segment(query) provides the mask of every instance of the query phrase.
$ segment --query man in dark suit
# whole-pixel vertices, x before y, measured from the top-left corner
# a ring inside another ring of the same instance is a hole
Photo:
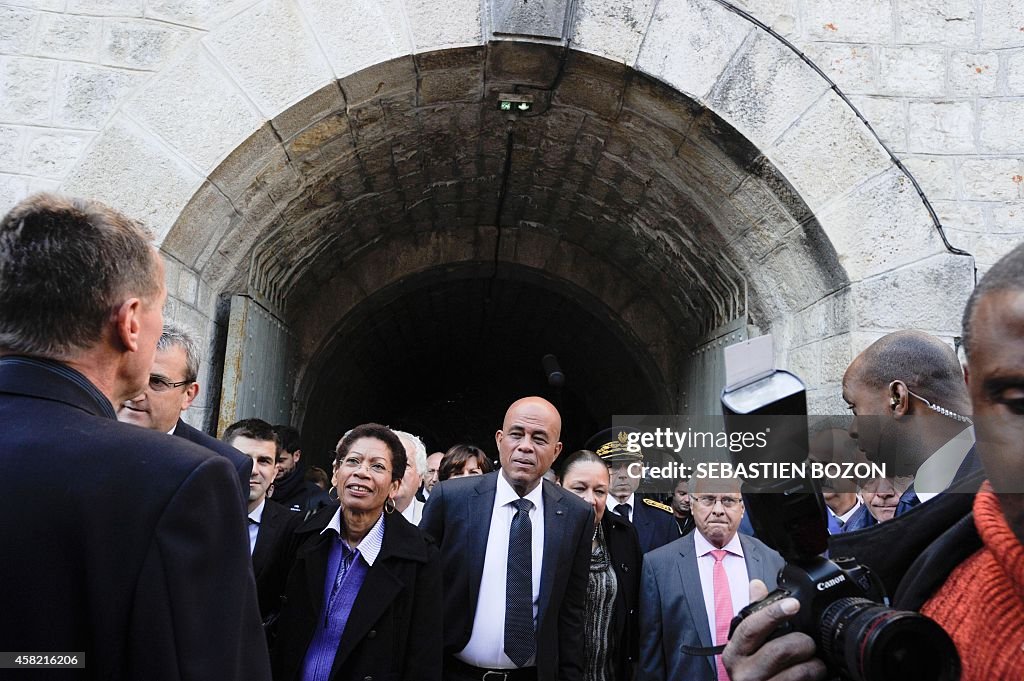
[[[276,475],[277,440],[272,425],[259,419],[245,419],[229,426],[224,432],[224,442],[252,459],[253,469],[248,486],[248,499],[247,503],[249,543],[261,615],[265,626],[271,625],[279,613],[289,570],[294,560],[296,537],[294,533],[305,517],[301,514],[290,511],[279,505],[267,503],[266,494]]]
[[[239,479],[239,489],[244,502],[249,496],[249,482],[253,467],[252,458],[243,455],[233,448],[187,424],[181,418],[181,413],[189,408],[198,394],[200,386],[197,380],[201,357],[198,344],[192,335],[183,328],[171,322],[166,322],[159,340],[147,387],[138,395],[124,402],[118,410],[118,420],[181,437],[207,448],[228,459],[236,469]]]
[[[505,678],[509,681],[580,681],[582,676],[581,641],[594,521],[593,510],[581,499],[542,478],[560,452],[561,418],[553,405],[538,397],[528,397],[511,404],[496,438],[501,470],[490,474],[452,479],[436,485],[429,496],[420,526],[440,545],[445,581],[444,632],[445,680],[461,681]]]
[[[674,517],[679,528],[680,536],[684,536],[696,528],[690,506],[689,481],[687,478],[681,478],[677,482],[672,494],[671,505]]]
[[[828,512],[828,530],[830,534],[838,534],[855,531],[868,526],[870,514],[860,495],[857,481],[850,478],[825,478],[820,481],[823,499]],[[830,426],[830,422],[826,420],[820,422],[821,427],[809,437],[809,460],[823,463],[855,464],[863,461],[863,454],[859,453],[856,442],[845,429]]]
[[[1024,410],[1020,409],[1019,394],[1024,382],[1024,246],[1018,246],[989,269],[972,292],[963,314],[963,342],[972,416],[977,432],[977,454],[984,467],[980,475],[955,480],[950,490],[908,512],[865,531],[841,536],[882,547],[872,556],[847,551],[853,542],[836,550],[833,537],[829,547],[832,555],[851,555],[877,573],[881,573],[895,608],[918,611],[934,620],[950,635],[959,653],[963,681],[1019,678],[1024,665],[1024,650],[1021,646],[1021,624],[1024,620],[1024,575],[1020,570],[1024,539],[1024,458],[1020,454],[1024,436]],[[723,654],[736,677],[751,681],[766,681],[783,677],[817,681],[832,677],[810,636],[798,631],[768,639],[776,628],[800,613],[801,604],[794,599],[782,599],[757,612],[741,624]],[[755,598],[767,595],[763,587],[750,586]],[[922,645],[929,652],[935,649],[930,642]]]
[[[302,450],[299,430],[289,425],[282,424],[273,426],[277,438],[278,444],[276,478],[269,499],[291,511],[299,513],[307,519],[320,508],[335,505],[327,493],[312,481],[306,479],[306,466],[301,462]]]
[[[0,429],[3,433],[3,474],[0,478],[0,542],[15,556],[0,562],[0,583],[6,584],[0,639],[8,650],[77,653],[84,665],[75,678],[116,680],[269,679],[269,666],[246,549],[243,515],[237,501],[235,472],[226,460],[183,440],[116,422],[115,408],[145,387],[162,324],[165,296],[163,263],[139,225],[98,203],[39,194],[18,204],[0,223]],[[38,672],[6,670],[4,678],[35,678]]]
[[[643,452],[627,449],[626,437],[624,432],[598,446],[596,452],[610,467],[611,486],[607,504],[608,510],[630,520],[636,528],[640,541],[641,549],[645,553],[671,542],[680,537],[680,528],[675,519],[670,506],[641,496],[636,493],[642,481]]]
[[[919,331],[907,330],[889,333],[860,353],[849,366],[843,377],[843,398],[854,415],[849,433],[869,460],[886,465],[886,477],[914,476],[914,482],[900,497],[895,515],[900,516],[976,473],[981,466],[974,452],[974,432],[970,420],[971,405],[961,365],[954,349],[940,339]]]
[[[640,610],[640,663],[636,681],[667,681],[677,679],[692,681],[722,681],[727,678],[718,656],[698,656],[684,653],[682,647],[702,648],[725,643],[732,617],[749,603],[749,579],[760,579],[774,590],[777,575],[784,563],[780,555],[755,538],[736,533],[744,511],[739,480],[713,480],[697,478],[692,482],[691,507],[697,531],[645,555],[641,581]]]

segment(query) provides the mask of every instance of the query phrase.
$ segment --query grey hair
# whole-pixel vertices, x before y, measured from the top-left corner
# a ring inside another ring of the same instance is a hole
[[[186,373],[185,380],[196,381],[202,359],[198,343],[192,333],[185,328],[170,322],[165,322],[162,333],[157,343],[157,351],[164,351],[178,345],[184,350],[186,359]]]
[[[413,444],[416,469],[419,474],[423,474],[427,469],[427,453],[425,445],[419,437],[403,431],[391,429],[401,440],[407,440]]]

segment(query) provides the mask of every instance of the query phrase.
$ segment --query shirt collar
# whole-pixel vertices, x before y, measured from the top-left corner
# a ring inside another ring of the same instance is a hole
[[[857,495],[853,506],[845,513],[841,515],[832,514],[845,524],[863,504],[863,503],[859,495]],[[829,509],[830,513],[831,509]]]
[[[359,553],[367,563],[372,567],[382,548],[385,529],[384,513],[381,514],[377,521],[358,545],[351,548]],[[333,530],[341,540],[347,542],[341,532],[342,510],[340,506],[326,527],[322,530],[321,534]]]
[[[702,557],[709,554],[713,550],[717,550],[717,547],[713,546],[699,531],[693,532],[696,551],[697,556]],[[742,545],[740,541],[738,531],[726,545],[722,548],[731,554],[739,556],[744,556]]]
[[[625,502],[620,502],[614,497],[609,494],[608,497],[607,506],[608,510],[614,511],[616,507],[622,504],[628,504],[631,510],[636,510],[635,499],[635,492],[629,496]]]
[[[950,485],[958,469],[975,443],[975,433],[972,425],[956,435],[934,453],[919,467],[914,480],[914,491],[922,502],[927,501],[936,496]]]
[[[257,524],[261,524],[262,517],[266,502],[266,499],[262,499],[258,507],[248,514],[248,518]]]
[[[497,478],[497,483],[495,500],[496,506],[501,507],[507,505],[520,498],[505,478],[503,472],[499,471]],[[534,508],[539,510],[543,510],[543,479],[537,486],[523,498],[530,500],[533,504]]]

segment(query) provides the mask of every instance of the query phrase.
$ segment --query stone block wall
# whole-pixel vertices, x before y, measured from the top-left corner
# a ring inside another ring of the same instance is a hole
[[[852,100],[884,142],[913,173],[941,219],[952,244],[974,254],[980,273],[1024,238],[1024,3],[1020,0],[865,0],[854,3],[838,0],[749,0],[739,5],[776,30],[812,59]]]
[[[293,107],[336,107],[311,96],[339,78],[405,55],[481,44],[490,36],[491,3],[470,0],[0,0],[0,213],[31,192],[62,188],[99,197],[148,222],[189,264],[173,259],[168,271],[171,317],[211,330],[219,291],[197,274],[200,266],[231,272],[240,266],[240,254],[201,246],[211,235],[169,231],[188,212],[216,211],[230,234],[252,242],[252,225],[232,208],[233,187],[208,181],[227,162],[248,170],[232,152],[275,117],[297,116],[297,130],[312,118]],[[912,323],[949,338],[959,334],[957,309],[968,291],[972,262],[943,253],[909,181],[883,162],[877,143],[826,84],[782,45],[712,0],[576,0],[570,30],[571,46],[647,72],[713,109],[742,132],[762,142],[763,152],[798,189],[819,218],[853,284],[776,322],[782,363],[807,369],[824,405],[832,400],[843,363],[875,336]],[[750,0],[735,3],[793,43],[848,96],[887,147],[916,177],[954,245],[973,254],[981,272],[1024,237],[1024,0]],[[441,61],[430,68],[416,60],[417,96],[450,100],[473,90],[480,73]],[[782,289],[801,285],[782,248],[755,278],[776,277]],[[272,215],[289,187],[274,185],[260,195]],[[378,106],[351,112],[370,135]],[[295,145],[335,139],[341,132],[317,129]],[[387,83],[365,83],[366,102]],[[616,92],[604,98],[614,110]]]

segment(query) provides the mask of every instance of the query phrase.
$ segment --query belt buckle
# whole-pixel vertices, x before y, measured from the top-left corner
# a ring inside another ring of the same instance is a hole
[[[483,681],[508,681],[509,672],[505,671],[499,671],[489,670],[484,673],[482,680]],[[493,676],[493,680],[492,679],[492,674]]]

